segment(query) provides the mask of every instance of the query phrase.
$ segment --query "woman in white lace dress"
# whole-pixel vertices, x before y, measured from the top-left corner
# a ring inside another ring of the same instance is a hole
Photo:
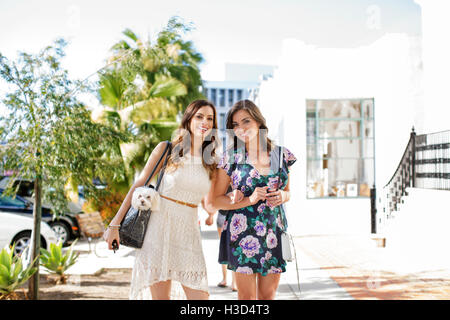
[[[215,149],[218,145],[212,135],[213,129],[217,129],[216,111],[214,105],[205,100],[196,100],[188,106],[181,122],[177,137],[172,142],[172,149],[159,190],[161,197],[160,210],[152,213],[142,248],[135,250],[135,264],[133,269],[130,292],[130,299],[170,299],[175,297],[180,298],[180,293],[185,294],[187,299],[193,299],[197,300],[209,298],[206,267],[201,241],[201,237],[198,221],[197,206],[210,189],[211,183],[216,166]],[[152,152],[143,171],[128,193],[120,209],[112,221],[105,235],[105,239],[108,243],[110,249],[115,238],[119,244],[119,234],[117,228],[129,208],[133,192],[135,188],[143,185],[164,151],[165,143],[161,142]],[[157,169],[155,175],[159,172],[162,162]]]

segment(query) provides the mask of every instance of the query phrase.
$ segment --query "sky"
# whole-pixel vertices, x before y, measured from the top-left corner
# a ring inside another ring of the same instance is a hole
[[[270,65],[277,65],[282,51],[283,39],[295,38],[320,47],[356,47],[372,43],[386,33],[401,32],[413,35],[420,35],[420,7],[412,0],[235,0],[220,1],[180,0],[175,1],[131,0],[124,1],[110,0],[35,1],[27,0],[1,0],[0,5],[0,52],[9,58],[14,58],[18,51],[37,52],[58,37],[63,37],[69,41],[64,64],[72,78],[83,79],[102,67],[110,53],[111,46],[123,37],[121,33],[125,28],[130,28],[143,38],[152,37],[165,25],[170,17],[176,15],[193,24],[195,29],[187,36],[206,59],[200,67],[203,79],[221,81],[225,75],[224,63],[246,63]]]

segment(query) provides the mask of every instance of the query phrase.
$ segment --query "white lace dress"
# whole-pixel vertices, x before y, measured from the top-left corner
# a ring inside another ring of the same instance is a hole
[[[150,286],[161,281],[172,280],[171,299],[183,299],[185,296],[180,284],[193,289],[208,292],[208,287],[206,266],[202,248],[200,229],[198,222],[198,209],[194,208],[161,198],[160,211],[152,213],[142,248],[135,250],[135,263],[133,269],[129,299],[137,300],[151,299]],[[160,194],[175,199],[194,204],[200,205],[201,200],[209,191],[211,184],[206,170],[201,163],[201,158],[188,155],[183,158],[183,164],[176,170],[171,172],[165,171],[159,190]]]

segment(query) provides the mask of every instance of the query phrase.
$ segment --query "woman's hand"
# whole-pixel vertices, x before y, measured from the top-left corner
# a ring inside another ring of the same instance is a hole
[[[209,215],[207,219],[206,217],[205,224],[209,226],[210,226],[212,225],[214,220],[213,217],[214,217],[213,215]]]
[[[286,200],[286,194],[285,192],[281,190],[279,190],[275,191],[266,193],[266,202],[269,206],[273,207],[278,206],[285,202]]]
[[[234,204],[239,202],[243,200],[244,196],[244,195],[240,190],[236,189],[231,192],[227,193],[226,197],[227,196],[231,199],[231,203]]]
[[[103,237],[106,242],[108,243],[108,249],[111,250],[113,249],[112,246],[113,241],[116,240],[119,248],[119,242],[120,244],[119,230],[116,228],[108,228],[104,233]]]
[[[257,203],[258,201],[262,200],[266,200],[267,189],[270,187],[266,186],[264,187],[256,187],[254,191],[250,197],[249,198],[251,205],[253,205]]]

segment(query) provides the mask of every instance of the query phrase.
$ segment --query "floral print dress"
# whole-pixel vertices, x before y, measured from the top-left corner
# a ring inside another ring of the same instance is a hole
[[[286,262],[282,259],[281,238],[281,233],[287,226],[283,205],[272,207],[267,204],[265,200],[261,200],[254,205],[234,210],[229,210],[225,220],[220,240],[219,263],[226,264],[228,269],[239,273],[250,274],[259,273],[263,275],[286,272]],[[242,191],[245,197],[251,196],[256,187],[269,186],[270,189],[284,189],[287,183],[290,166],[296,161],[296,157],[286,148],[282,147],[283,153],[282,168],[278,174],[279,162],[279,147],[275,147],[270,151],[271,171],[270,175],[262,175],[248,162],[248,152],[243,148],[226,151],[217,167],[225,170],[230,177],[233,190],[238,189]]]

